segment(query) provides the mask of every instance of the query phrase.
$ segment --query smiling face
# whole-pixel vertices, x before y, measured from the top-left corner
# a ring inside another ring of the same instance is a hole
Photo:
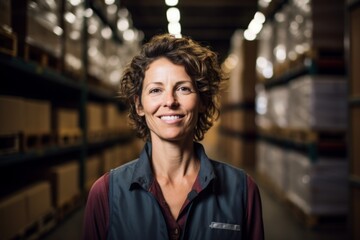
[[[141,103],[139,97],[136,98],[136,107],[138,115],[145,117],[147,125],[149,128],[152,141],[156,140],[175,141],[192,141],[194,136],[194,129],[196,125],[201,106],[200,99],[193,82],[183,66],[173,64],[172,62],[165,58],[159,58],[150,64],[149,67],[145,73],[145,77],[143,83],[141,98]]]

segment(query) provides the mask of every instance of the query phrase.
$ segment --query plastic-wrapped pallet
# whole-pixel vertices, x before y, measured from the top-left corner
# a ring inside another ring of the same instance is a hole
[[[294,128],[307,128],[323,130],[341,130],[346,129],[347,123],[347,84],[343,76],[317,76],[307,75],[295,80],[290,83],[289,104],[288,112],[289,116],[289,127]]]
[[[259,126],[265,128],[273,127],[273,126],[285,128],[288,127],[288,121],[289,99],[289,91],[287,86],[283,86],[279,87],[273,88],[268,91],[264,89],[262,91],[258,86],[257,93],[258,91],[256,102],[256,108],[257,114],[256,121]]]
[[[82,53],[83,47],[83,43],[84,39],[82,29],[83,31],[83,18],[84,8],[80,1],[66,1],[65,5],[66,13],[64,14],[65,32],[65,49],[64,56],[65,54],[64,62],[65,71],[75,78],[80,78],[84,67],[82,59],[83,59]]]
[[[289,152],[288,157],[288,167],[289,183],[287,195],[289,200],[301,209],[307,214],[320,215],[337,215],[346,214],[348,210],[348,194],[347,185],[348,167],[345,159],[332,159],[320,158],[315,162],[311,162],[308,157],[296,152]]]
[[[275,186],[279,192],[284,193],[287,191],[287,187],[288,177],[287,173],[288,171],[287,150],[283,148],[277,146],[264,141],[257,141],[257,156],[258,156],[257,160],[256,171],[270,181],[272,185],[276,185]]]
[[[88,71],[90,76],[94,78],[98,81],[103,80],[105,75],[104,72],[104,66],[106,63],[106,59],[104,55],[103,49],[104,39],[101,34],[101,30],[104,29],[104,25],[101,20],[98,16],[94,14],[94,15],[89,18],[88,25],[89,40],[88,41],[88,52],[89,62]]]
[[[43,49],[57,57],[60,57],[61,51],[61,37],[60,37],[63,33],[60,27],[60,0],[40,0],[36,1],[32,0],[28,2],[28,21],[27,29],[28,33],[26,41],[31,44],[42,49]]]

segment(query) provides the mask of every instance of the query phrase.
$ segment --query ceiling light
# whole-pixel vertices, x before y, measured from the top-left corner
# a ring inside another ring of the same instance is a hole
[[[179,22],[170,22],[168,25],[168,30],[170,34],[180,34],[181,32],[181,26]]]
[[[168,22],[179,22],[180,20],[180,12],[178,8],[172,7],[168,9],[166,13],[167,18]]]
[[[178,4],[178,0],[165,0],[165,4],[168,6],[176,6]]]

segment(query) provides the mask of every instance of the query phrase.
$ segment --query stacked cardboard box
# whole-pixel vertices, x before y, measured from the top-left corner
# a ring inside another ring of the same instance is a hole
[[[53,205],[56,207],[61,207],[66,204],[73,201],[73,199],[79,196],[80,191],[79,176],[79,164],[76,160],[71,162],[62,164],[51,168],[48,173],[50,178],[52,187]]]
[[[348,129],[350,137],[349,149],[350,169],[350,186],[351,198],[350,203],[351,211],[349,219],[351,230],[351,239],[355,240],[360,238],[360,184],[360,150],[359,146],[360,136],[360,128],[359,124],[360,120],[360,107],[359,103],[360,95],[360,70],[359,66],[360,56],[360,32],[359,28],[360,22],[360,6],[359,1],[347,1],[348,5],[346,7],[346,11],[348,31],[348,38],[346,42],[348,47],[348,51],[349,75],[349,99],[354,103],[349,105],[350,116]]]
[[[325,76],[307,76],[301,77],[291,82],[289,88],[290,93],[288,113],[289,119],[289,127],[294,128],[316,129],[327,130],[345,130],[347,125],[347,84],[344,77],[332,76]]]
[[[87,104],[86,108],[87,114],[87,125],[88,137],[90,141],[95,141],[100,140],[104,138],[104,112],[103,105],[99,103],[92,102]]]
[[[86,190],[90,190],[91,187],[95,181],[99,178],[101,171],[101,165],[102,159],[100,154],[95,154],[88,157],[85,164],[86,168],[85,175],[85,188]]]
[[[346,215],[348,211],[348,188],[343,186],[347,186],[347,178],[348,165],[345,159],[333,159],[320,158],[315,162],[311,162],[307,156],[294,152],[290,152],[288,162],[289,187],[287,193],[288,198],[308,215],[318,215],[322,216],[327,215]]]
[[[12,96],[10,96],[0,95],[0,130],[0,134],[3,135],[8,134],[19,133],[23,131],[24,129],[24,103],[23,98]]]
[[[255,133],[255,112],[254,108],[255,96],[256,72],[255,66],[257,49],[257,41],[248,41],[242,38],[242,32],[235,32],[232,38],[232,49],[228,59],[224,62],[224,68],[229,72],[229,81],[228,88],[224,91],[222,99],[222,113],[219,127],[221,135],[219,141],[221,151],[220,155],[225,157],[225,160],[236,166],[249,167],[253,167],[255,162],[255,143],[254,139]]]
[[[60,27],[60,0],[47,1],[43,0],[38,1],[28,0],[27,19],[27,31],[26,42],[32,45],[42,49],[56,57],[59,58],[61,53],[61,37],[60,37],[63,33]]]
[[[23,115],[25,123],[25,125],[24,123],[25,129],[24,128],[25,133],[34,134],[50,134],[51,132],[51,103],[48,101],[44,100],[26,99],[26,101],[24,101],[24,115]]]
[[[271,143],[263,141],[258,141],[256,146],[257,158],[256,170],[258,174],[260,174],[262,178],[266,180],[267,184],[271,184],[274,191],[279,194],[280,197],[284,197],[285,193],[288,188],[288,182],[291,177],[288,173],[288,151],[285,149]]]
[[[42,224],[42,228],[37,230],[37,235],[43,232],[48,225],[46,226],[44,219],[47,214],[51,214],[53,210],[51,199],[50,183],[46,181],[42,181],[33,184],[10,195],[0,201],[0,239],[12,239],[15,237],[22,237],[31,225],[35,223]],[[53,221],[55,218],[53,215]],[[54,221],[50,223],[54,224]]]
[[[84,41],[83,30],[83,16],[84,8],[79,0],[78,3],[69,1],[65,1],[65,12],[64,16],[65,30],[64,36],[65,36],[64,61],[64,71],[76,80],[81,80],[84,74],[83,57],[84,46],[83,41]]]
[[[28,223],[28,218],[26,212],[26,200],[23,193],[21,192],[10,196],[5,199],[1,200],[0,205],[0,230],[2,239],[11,239],[17,235],[27,227]]]
[[[50,144],[51,144],[51,102],[43,100],[27,99],[20,97],[14,96],[0,95],[0,111],[1,115],[0,120],[0,134],[2,138],[8,136],[10,142],[12,138],[12,144],[8,143],[6,148],[1,147],[1,152],[17,152],[21,150],[25,150],[36,148],[34,147],[41,148]],[[19,138],[21,133],[24,138]]]
[[[76,144],[80,142],[82,134],[79,124],[79,114],[77,110],[69,108],[57,108],[53,110],[52,121],[52,128],[55,135],[57,139],[57,143],[61,145],[66,144]]]

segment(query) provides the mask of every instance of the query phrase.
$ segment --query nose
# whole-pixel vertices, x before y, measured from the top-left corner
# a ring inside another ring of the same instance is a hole
[[[173,108],[178,106],[178,102],[176,96],[176,94],[172,91],[167,91],[166,93],[165,91],[164,98],[164,107],[166,107]]]

